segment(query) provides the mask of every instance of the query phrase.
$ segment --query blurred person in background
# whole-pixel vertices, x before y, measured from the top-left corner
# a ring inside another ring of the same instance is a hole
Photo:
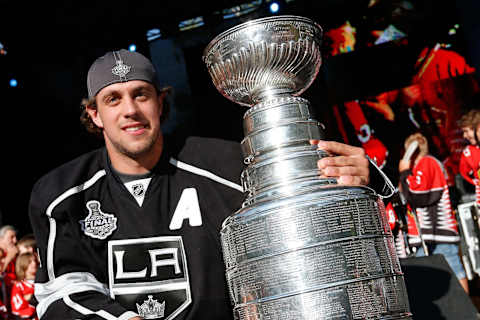
[[[24,253],[35,253],[36,249],[36,241],[33,234],[28,234],[24,236],[17,242],[18,254],[20,255]]]
[[[19,255],[16,260],[16,277],[17,279],[12,287],[10,296],[11,308],[11,313],[13,316],[13,320],[27,319],[28,320],[38,320],[35,306],[36,302],[34,295],[34,281],[38,267],[37,258],[35,254],[27,252]]]
[[[415,219],[413,215],[408,215],[408,230],[409,244],[417,248],[416,256],[436,254],[442,254],[452,269],[467,295],[469,291],[465,270],[460,260],[458,244],[460,240],[457,224],[451,204],[445,169],[440,161],[429,153],[427,138],[420,133],[415,133],[407,138],[405,142],[405,154],[399,163],[399,173],[402,193],[414,211]],[[426,246],[428,252],[425,252],[424,246]]]
[[[476,109],[472,109],[462,116],[459,121],[459,126],[461,129],[463,134],[463,138],[467,140],[468,144],[463,150],[459,165],[459,171],[461,175],[466,181],[475,186],[476,204],[478,209],[480,206],[480,182],[479,178],[480,160],[480,149],[479,145],[480,127],[480,110]]]

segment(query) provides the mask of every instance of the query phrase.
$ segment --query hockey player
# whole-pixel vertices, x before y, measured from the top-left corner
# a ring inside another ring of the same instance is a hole
[[[154,69],[150,61],[139,53],[121,50],[108,53],[96,60],[89,70],[87,80],[89,99],[85,104],[84,121],[88,129],[102,134],[106,147],[90,152],[52,171],[38,181],[32,191],[29,214],[37,243],[41,264],[37,273],[35,290],[38,301],[37,311],[40,319],[119,319],[123,320],[152,319],[228,319],[233,317],[226,286],[219,233],[223,220],[239,208],[244,197],[239,179],[243,161],[239,144],[222,140],[193,137],[182,143],[164,137],[160,129],[162,120],[167,116],[167,106],[164,99],[166,92],[158,85]],[[367,184],[369,180],[368,162],[362,149],[330,141],[322,141],[318,146],[337,156],[322,159],[318,164],[325,175],[338,177],[339,184]]]

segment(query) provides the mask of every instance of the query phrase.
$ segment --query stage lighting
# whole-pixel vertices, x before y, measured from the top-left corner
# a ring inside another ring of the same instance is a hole
[[[4,56],[7,55],[7,50],[5,50],[5,48],[1,42],[0,43],[0,56]]]
[[[276,13],[279,11],[280,7],[278,3],[276,2],[272,2],[269,7],[270,8],[270,12],[275,14]]]
[[[16,79],[13,78],[9,81],[10,87],[17,87],[18,83]]]
[[[129,51],[134,52],[136,51],[136,45],[135,44],[131,44],[129,47]]]
[[[148,30],[146,36],[147,34],[147,39],[148,41],[152,41],[156,39],[161,37],[162,35],[160,30],[161,29],[156,28]]]

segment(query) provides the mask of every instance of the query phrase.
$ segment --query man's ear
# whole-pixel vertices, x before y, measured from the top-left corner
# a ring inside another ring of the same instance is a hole
[[[103,128],[103,123],[100,116],[99,115],[97,107],[92,105],[87,105],[86,108],[86,110],[92,120],[97,127],[102,128]]]

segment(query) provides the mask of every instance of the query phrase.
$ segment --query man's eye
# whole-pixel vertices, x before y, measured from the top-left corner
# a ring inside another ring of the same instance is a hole
[[[110,96],[112,97],[108,97],[106,100],[107,104],[111,104],[116,102],[117,100],[118,102],[118,98],[116,97]]]
[[[147,98],[147,94],[143,92],[139,92],[136,96],[137,99],[141,99],[143,100]]]

